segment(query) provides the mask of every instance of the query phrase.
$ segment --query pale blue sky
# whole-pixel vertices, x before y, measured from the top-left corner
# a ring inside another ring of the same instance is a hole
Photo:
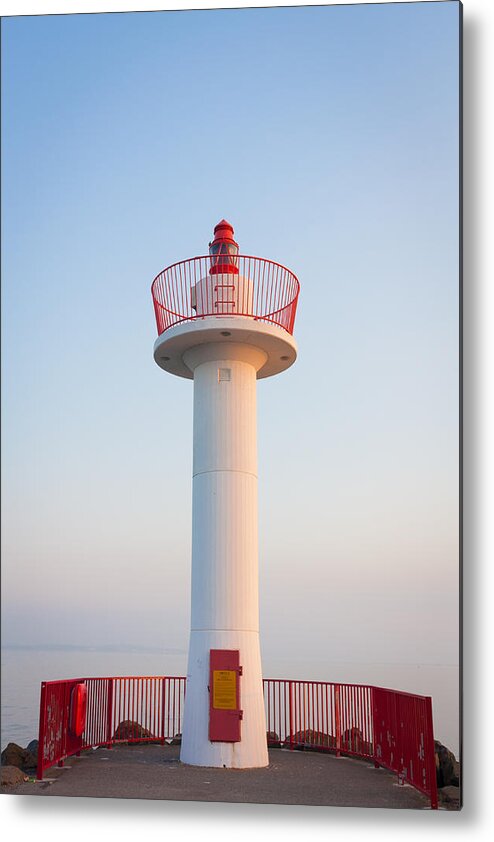
[[[261,627],[264,660],[282,649],[330,660],[456,662],[458,655],[458,2],[439,3],[13,18],[3,21],[3,322],[3,586],[5,642],[132,643],[187,647],[189,620],[192,413],[192,383],[163,374],[151,357],[156,330],[149,286],[155,274],[170,263],[205,252],[214,225],[222,216],[232,221],[242,251],[283,262],[299,276],[302,289],[296,327],[300,355],[293,369],[258,386],[260,513]]]

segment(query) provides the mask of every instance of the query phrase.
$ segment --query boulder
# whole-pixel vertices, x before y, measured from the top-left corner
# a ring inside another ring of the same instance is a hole
[[[439,797],[441,801],[448,809],[452,810],[456,809],[460,809],[460,788],[457,786],[450,786],[452,785],[441,788],[439,791]]]
[[[113,740],[120,741],[128,741],[133,742],[142,740],[155,739],[154,735],[146,728],[136,721],[126,720],[120,722],[113,736]]]
[[[39,744],[37,739],[35,739],[30,742],[26,748],[26,751],[28,751],[37,756],[38,750],[38,746]]]
[[[5,749],[1,752],[1,766],[13,766],[26,771],[35,771],[37,764],[37,755],[25,749],[14,743],[9,743]]]
[[[456,759],[453,765],[454,777],[453,775],[452,785],[455,785],[460,786],[460,763]]]
[[[1,768],[0,778],[2,790],[4,788],[14,788],[28,780],[28,777],[16,766],[10,765],[6,765]]]
[[[322,732],[308,729],[296,732],[293,736],[293,747],[302,750],[316,750],[321,748],[336,749],[336,736]],[[354,727],[346,730],[342,735],[340,748],[342,752],[353,752],[364,756],[372,754],[372,747],[370,743],[364,739],[361,730]],[[290,748],[290,735],[287,735],[282,747]]]
[[[364,739],[362,731],[356,727],[352,727],[343,733],[342,738],[341,749],[344,751],[353,752],[359,755],[369,756],[373,754],[372,749],[372,744]]]
[[[436,740],[434,742],[435,750],[436,772],[437,786],[441,788],[449,786],[459,786],[460,772],[460,765],[456,759],[454,754],[446,747]]]
[[[272,731],[268,731],[266,737],[267,735],[267,743],[270,748],[281,748],[281,741],[279,736],[276,732]]]
[[[286,736],[284,743],[284,748],[290,748],[291,744],[298,749],[325,748],[336,748],[336,740],[334,736],[323,732],[316,731],[308,728],[307,730],[299,731],[294,734],[292,740],[290,735]]]
[[[350,751],[358,753],[362,752],[364,745],[364,741],[362,731],[356,727],[352,727],[343,732],[342,737],[342,747]]]

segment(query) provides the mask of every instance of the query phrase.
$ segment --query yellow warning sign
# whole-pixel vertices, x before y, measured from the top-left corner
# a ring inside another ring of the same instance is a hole
[[[237,708],[236,691],[236,670],[213,670],[213,709],[235,710]]]

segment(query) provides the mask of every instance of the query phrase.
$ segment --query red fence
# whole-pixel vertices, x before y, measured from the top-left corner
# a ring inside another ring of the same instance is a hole
[[[268,727],[268,744],[281,744],[286,747],[302,748],[334,751],[337,755],[344,754],[373,758],[372,688],[367,686],[335,684],[325,682],[266,679],[263,684]]]
[[[397,772],[401,781],[406,782],[430,796],[432,808],[437,808],[437,790],[432,711],[432,701],[430,697],[424,697],[373,687],[373,712],[374,756],[378,764]]]
[[[211,273],[213,257],[209,256],[197,257],[171,265],[162,271],[153,281],[152,293],[159,335],[177,323],[212,316],[248,316],[258,320],[278,325],[291,334],[293,330],[300,285],[296,276],[285,267],[272,261],[252,256],[238,255],[235,259],[235,271],[223,274]]]
[[[429,797],[432,809],[437,809],[437,790],[431,698],[370,686],[293,680],[264,679],[264,691],[268,736],[268,745],[296,749],[334,752],[337,756],[341,754],[372,759],[375,764],[396,772],[401,783],[407,782]]]
[[[55,764],[62,765],[65,758],[88,748],[106,745],[110,746],[119,742],[163,742],[173,739],[181,730],[185,682],[184,677],[109,677],[43,682],[41,688],[37,776],[40,780],[45,770]],[[73,736],[69,724],[72,689],[80,682],[87,686],[87,706],[85,730],[80,737]]]
[[[370,686],[294,680],[264,679],[264,690],[268,745],[294,749],[325,751],[366,758],[396,773],[402,783],[407,782],[429,797],[432,809],[438,809],[431,698]],[[108,677],[45,682],[41,686],[38,762],[37,776],[41,779],[45,770],[55,764],[63,765],[64,759],[85,749],[104,745],[109,747],[119,742],[169,742],[181,734],[186,679],[182,677]],[[87,688],[86,729],[80,737],[73,736],[69,727],[72,688],[83,682]]]

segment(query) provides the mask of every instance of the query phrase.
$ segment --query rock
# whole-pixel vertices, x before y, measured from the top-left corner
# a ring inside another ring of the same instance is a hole
[[[281,741],[279,735],[273,731],[268,731],[266,737],[267,735],[267,743],[270,748],[281,748]]]
[[[4,765],[1,769],[1,788],[13,788],[28,780],[28,778],[17,766],[9,765]]]
[[[128,741],[133,742],[151,738],[155,739],[154,735],[147,729],[135,721],[125,720],[120,722],[113,736],[112,740],[123,741]]]
[[[336,744],[335,736],[321,732],[315,731],[311,729],[303,731],[299,731],[294,734],[292,740],[294,748],[301,749],[316,749],[322,747],[331,748],[335,748]],[[286,736],[283,746],[290,749],[291,743],[290,735]]]
[[[435,749],[436,771],[437,785],[441,788],[449,786],[459,786],[460,778],[460,765],[451,751],[437,740],[434,743]]]
[[[336,749],[336,738],[334,735],[309,729],[296,732],[293,736],[293,747],[302,750],[317,750],[321,748]],[[356,728],[352,728],[345,731],[342,735],[340,748],[342,752],[353,752],[358,755],[368,756],[372,754],[372,747],[370,743],[364,740],[362,732]],[[290,735],[287,736],[283,744],[283,748],[290,748]]]
[[[346,750],[354,752],[358,754],[370,754],[370,744],[364,740],[363,735],[361,730],[355,727],[352,727],[344,732],[342,736],[342,745]]]
[[[14,743],[9,743],[5,749],[1,752],[1,766],[13,766],[26,771],[35,771],[37,764],[37,755],[21,747]]]
[[[440,789],[438,794],[440,799],[445,805],[449,809],[460,809],[460,790],[459,786],[454,786],[450,785]]]
[[[37,756],[38,750],[38,746],[39,744],[37,739],[35,739],[30,742],[26,748],[26,752],[27,751]]]

